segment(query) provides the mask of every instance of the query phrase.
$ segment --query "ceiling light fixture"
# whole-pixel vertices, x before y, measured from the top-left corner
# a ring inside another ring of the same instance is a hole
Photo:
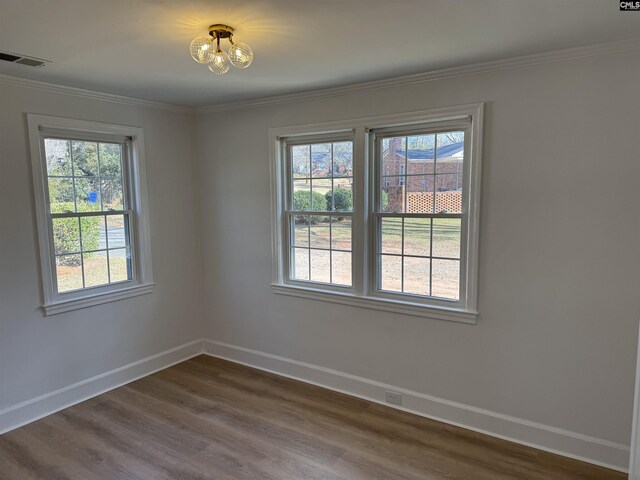
[[[248,44],[240,42],[237,43],[233,41],[233,35],[234,29],[230,26],[219,24],[209,26],[209,35],[211,38],[204,36],[197,37],[193,39],[190,45],[190,53],[192,57],[197,63],[204,64],[208,64],[208,68],[214,73],[218,75],[223,75],[229,71],[230,65],[240,69],[246,68],[250,66],[254,57],[252,48]],[[220,39],[228,39],[231,44],[227,52],[220,49]]]

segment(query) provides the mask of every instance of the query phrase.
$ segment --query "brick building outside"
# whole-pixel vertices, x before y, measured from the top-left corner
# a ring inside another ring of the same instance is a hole
[[[388,201],[385,210],[390,212],[427,213],[438,213],[442,212],[457,213],[461,212],[464,147],[464,139],[453,137],[441,142],[438,134],[439,145],[435,148],[421,147],[413,148],[408,137],[384,139],[382,145],[381,188],[387,195]]]

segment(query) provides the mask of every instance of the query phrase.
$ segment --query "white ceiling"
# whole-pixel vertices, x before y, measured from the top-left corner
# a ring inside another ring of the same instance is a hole
[[[335,86],[503,58],[640,37],[640,12],[619,12],[616,0],[251,0],[237,1],[197,0],[0,0],[0,50],[53,60],[46,67],[36,68],[0,62],[0,73],[144,99],[189,106],[202,106]],[[250,43],[255,51],[255,62],[248,70],[234,70],[222,77],[215,76],[203,65],[196,64],[188,55],[188,45],[194,36],[205,34],[210,23],[226,23],[236,28],[235,40]]]

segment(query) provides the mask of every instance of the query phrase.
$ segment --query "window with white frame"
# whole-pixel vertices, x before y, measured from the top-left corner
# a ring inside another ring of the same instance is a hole
[[[378,172],[399,171],[398,177],[381,178],[381,188],[376,189],[374,214],[375,222],[374,233],[376,249],[375,273],[376,289],[383,292],[454,301],[460,301],[463,241],[462,237],[464,160],[466,130],[440,128],[436,125],[425,125],[417,127],[396,129],[392,131],[379,130],[372,132],[375,140],[374,163]]]
[[[274,265],[273,288],[278,293],[469,323],[476,321],[482,104],[477,104],[399,115],[393,115],[271,130],[274,177]]]
[[[353,143],[352,139],[331,136],[300,140],[284,141],[287,170],[286,222],[288,233],[288,280],[295,282],[313,282],[341,286],[352,286],[352,260],[351,256],[352,230]]]
[[[33,115],[29,115],[29,124],[41,257],[45,313],[51,314],[149,292],[152,287],[148,231],[146,224],[142,131],[138,128]]]

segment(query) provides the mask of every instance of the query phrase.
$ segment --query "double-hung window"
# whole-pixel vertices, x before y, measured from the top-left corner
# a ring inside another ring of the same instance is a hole
[[[461,296],[463,267],[462,258],[464,243],[463,232],[464,157],[469,155],[467,141],[468,125],[464,122],[453,128],[437,124],[374,130],[372,134],[374,145],[374,167],[380,176],[375,189],[375,201],[373,210],[376,259],[374,263],[375,290],[397,299],[401,293],[407,298],[445,305],[460,302]],[[397,176],[385,176],[385,172],[399,172]]]
[[[473,323],[477,317],[477,282],[482,104],[402,114],[271,130],[273,175],[274,261],[273,289],[279,293],[429,317]]]
[[[344,137],[333,135],[323,139],[320,135],[310,140],[298,139],[283,142],[287,158],[286,219],[289,253],[286,258],[288,265],[288,279],[292,282],[311,282],[335,286],[350,287],[352,283],[352,257],[351,250],[352,238],[353,190],[353,139],[348,135]]]
[[[45,313],[51,314],[148,292],[151,288],[151,273],[148,231],[146,224],[144,175],[142,160],[142,131],[137,128],[87,122],[34,115],[29,115],[30,134],[42,270]]]

